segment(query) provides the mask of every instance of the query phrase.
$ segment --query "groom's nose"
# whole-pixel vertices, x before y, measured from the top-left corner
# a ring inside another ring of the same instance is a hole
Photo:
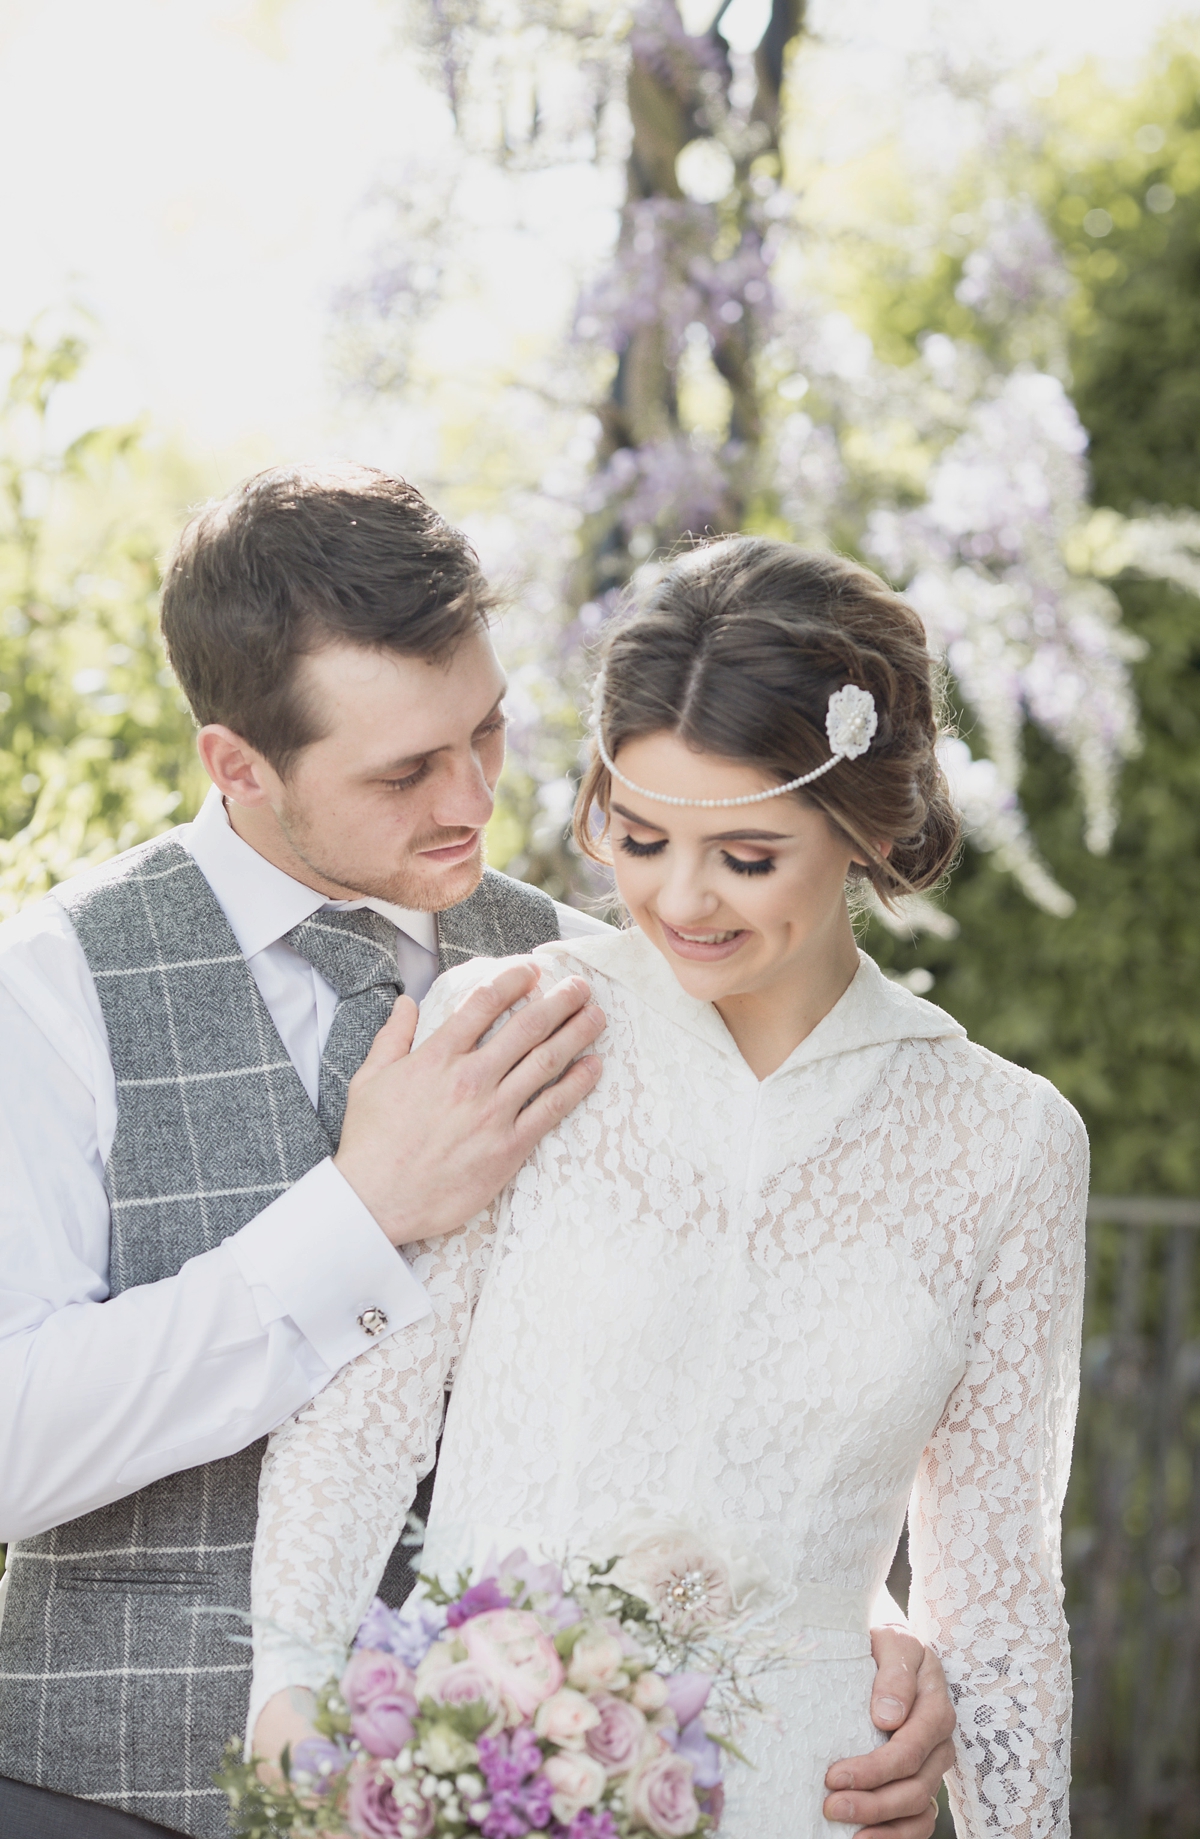
[[[471,750],[447,755],[441,762],[429,815],[432,822],[448,830],[484,827],[490,820],[494,806],[494,795],[477,756]]]

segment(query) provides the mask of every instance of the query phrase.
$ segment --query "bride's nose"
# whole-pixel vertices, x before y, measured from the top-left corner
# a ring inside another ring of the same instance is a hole
[[[709,920],[721,903],[717,892],[706,885],[705,878],[698,868],[677,857],[668,869],[660,888],[656,904],[659,917],[669,925],[685,927]]]

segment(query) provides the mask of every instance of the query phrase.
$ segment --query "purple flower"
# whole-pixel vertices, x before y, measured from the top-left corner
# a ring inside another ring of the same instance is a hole
[[[542,1761],[541,1748],[528,1727],[519,1727],[510,1737],[482,1738],[477,1742],[479,1762],[487,1784],[491,1805],[481,1827],[486,1839],[519,1839],[531,1829],[543,1829],[548,1825],[551,1815],[552,1785],[538,1772]]]
[[[672,1744],[676,1752],[691,1762],[695,1787],[705,1789],[714,1788],[723,1781],[722,1753],[718,1745],[709,1737],[697,1716],[686,1724]]]
[[[312,1790],[321,1795],[328,1793],[333,1784],[333,1778],[344,1770],[349,1759],[338,1744],[325,1738],[315,1736],[301,1740],[291,1752],[291,1771],[293,1779],[303,1775],[311,1778]]]
[[[351,1726],[354,1736],[372,1755],[393,1758],[412,1738],[418,1704],[413,1689],[413,1675],[396,1657],[382,1650],[356,1648],[341,1679],[341,1692],[351,1713]]]
[[[707,1701],[712,1684],[711,1675],[699,1672],[680,1672],[667,1677],[668,1702],[681,1731],[699,1715]]]
[[[416,1668],[446,1624],[446,1611],[423,1598],[410,1598],[402,1610],[393,1610],[376,1597],[363,1621],[355,1638],[354,1648],[372,1648],[393,1654],[412,1670]]]
[[[477,1744],[479,1760],[489,1790],[492,1794],[518,1789],[541,1768],[542,1758],[540,1745],[530,1728],[522,1726],[517,1728],[510,1736],[503,1734],[493,1737],[481,1737]]]
[[[617,1839],[617,1829],[613,1815],[608,1809],[582,1809],[574,1816],[567,1831],[568,1839]]]
[[[493,1577],[486,1577],[468,1588],[456,1602],[450,1604],[446,1613],[446,1626],[456,1628],[477,1615],[510,1607],[512,1599],[501,1591],[498,1581]]]

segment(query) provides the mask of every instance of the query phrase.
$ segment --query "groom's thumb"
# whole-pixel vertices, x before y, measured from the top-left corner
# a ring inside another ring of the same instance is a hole
[[[379,1070],[407,1056],[411,1050],[418,1019],[418,1007],[411,997],[402,995],[397,998],[389,1018],[379,1030],[360,1070]]]

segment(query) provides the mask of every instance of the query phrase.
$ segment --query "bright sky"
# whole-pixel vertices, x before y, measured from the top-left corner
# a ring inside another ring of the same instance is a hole
[[[329,365],[330,299],[361,259],[363,200],[376,178],[414,152],[433,153],[447,130],[443,115],[396,36],[396,0],[51,0],[0,0],[0,193],[5,255],[0,271],[0,328],[19,329],[36,311],[75,298],[98,318],[97,355],[77,411],[93,420],[141,415],[211,460],[215,488],[245,464],[387,441],[340,399]],[[1127,67],[1177,3],[1143,0],[962,0],[940,17],[994,36],[1001,48],[1072,65],[1089,52]],[[867,46],[911,47],[938,17],[937,0],[812,0],[815,26]],[[765,0],[736,0],[729,23],[753,34]]]

